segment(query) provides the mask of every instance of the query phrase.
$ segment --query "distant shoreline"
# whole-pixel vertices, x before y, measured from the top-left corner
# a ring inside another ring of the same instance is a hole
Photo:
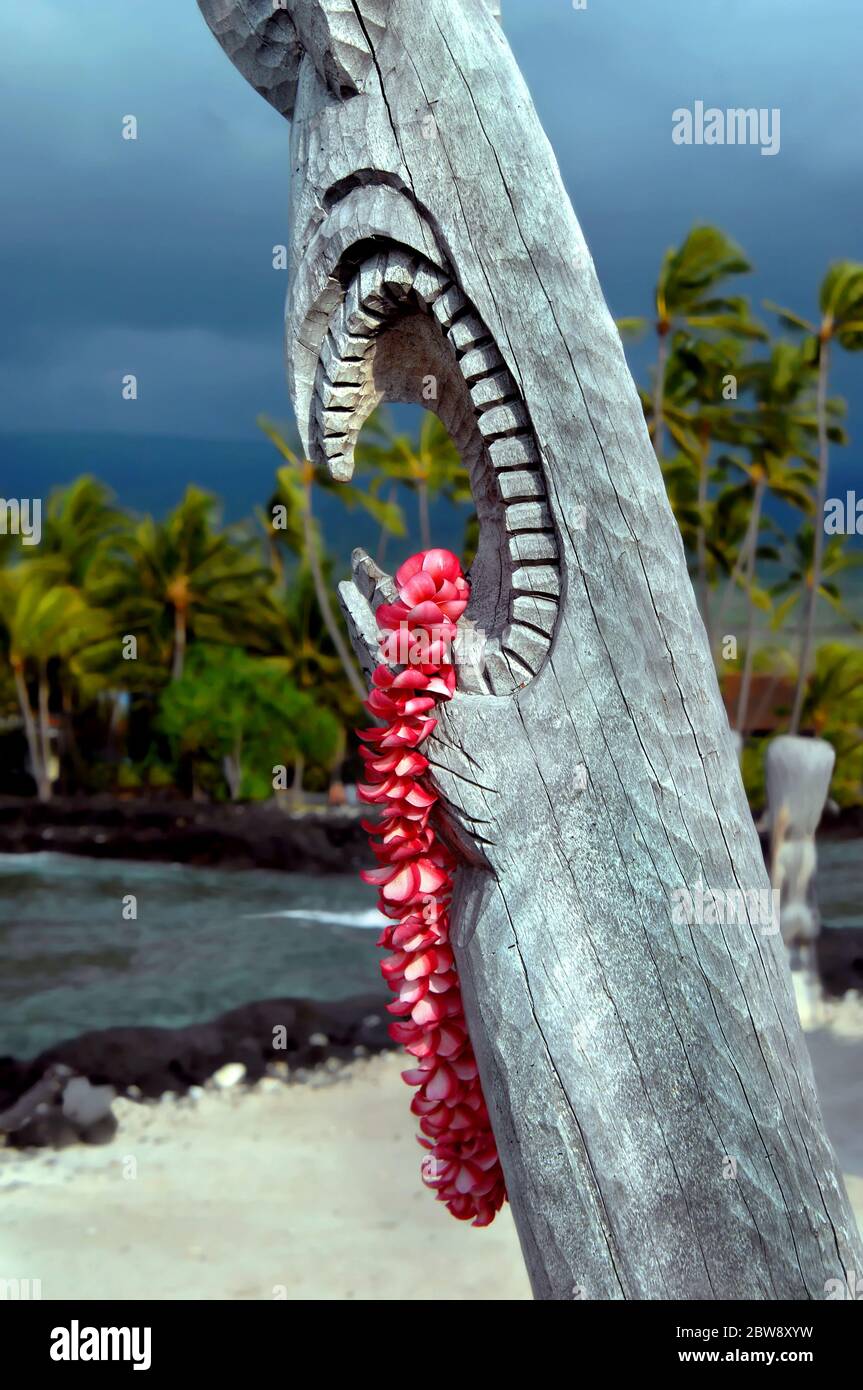
[[[44,1075],[59,1065],[97,1085],[111,1085],[117,1094],[127,1094],[132,1087],[139,1098],[157,1099],[167,1091],[184,1095],[190,1087],[204,1085],[223,1065],[239,1063],[249,1084],[260,1080],[276,1062],[302,1080],[311,1069],[341,1067],[356,1057],[392,1050],[396,1046],[388,1034],[387,992],[383,983],[379,992],[331,1000],[316,1000],[297,997],[273,998],[250,1002],[212,1017],[178,1027],[142,1026],[113,1026],[81,1032],[60,1041],[28,1058],[0,1054],[0,1116],[34,1088]],[[25,1124],[17,1124],[9,1141],[26,1147],[55,1142],[52,1126],[42,1124],[44,1105]]]
[[[102,795],[83,798],[56,798],[47,804],[28,798],[0,797],[0,855],[46,851],[104,859],[182,863],[190,865],[264,869],[291,872],[356,873],[369,863],[368,841],[360,823],[369,808],[312,806],[294,813],[274,802],[209,803],[163,798],[123,798]],[[863,807],[851,807],[832,815],[825,814],[818,837],[831,840],[863,837]]]
[[[368,840],[359,822],[368,809],[351,806],[336,808],[321,807],[292,812],[273,802],[216,804],[160,798],[120,798],[103,795],[84,798],[56,798],[47,804],[24,798],[0,797],[0,855],[45,851],[99,858],[183,863],[191,865],[265,869],[292,872],[356,873],[369,862]]]

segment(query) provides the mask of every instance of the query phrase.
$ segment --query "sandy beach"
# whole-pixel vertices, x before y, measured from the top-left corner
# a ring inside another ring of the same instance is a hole
[[[510,1212],[506,1208],[490,1228],[478,1231],[454,1221],[422,1186],[418,1174],[419,1156],[398,1054],[385,1054],[331,1073],[322,1070],[303,1086],[267,1078],[255,1088],[205,1089],[198,1098],[141,1104],[122,1099],[113,1104],[121,1126],[112,1143],[99,1147],[77,1146],[58,1152],[0,1150],[0,1185],[4,1214],[0,1244],[0,1278],[41,1279],[42,1298],[395,1300],[417,1296],[455,1300],[523,1300],[531,1297]],[[808,1034],[826,1118],[859,1220],[863,1225],[863,1134],[858,1120],[862,1046],[855,1009]]]
[[[4,1212],[0,1242],[0,1277],[40,1279],[44,1299],[400,1299],[421,1296],[460,1300],[530,1298],[512,1217],[506,1209],[489,1229],[476,1230],[455,1221],[421,1184],[414,1121],[407,1111],[410,1093],[398,1074],[404,1063],[395,1053],[352,1064],[333,1081],[324,1072],[310,1084],[289,1086],[270,1078],[255,1089],[207,1090],[198,1101],[114,1102],[121,1129],[110,1144],[100,1147],[77,1146],[58,1153],[0,1151],[0,1188]],[[423,1287],[415,1285],[421,1267]]]

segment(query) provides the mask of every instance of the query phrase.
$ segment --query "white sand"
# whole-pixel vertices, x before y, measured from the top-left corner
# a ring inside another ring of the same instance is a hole
[[[421,1184],[414,1121],[407,1110],[411,1092],[399,1078],[403,1058],[391,1054],[354,1065],[331,1084],[291,1085],[269,1080],[256,1090],[206,1091],[198,1102],[114,1103],[121,1127],[111,1145],[29,1154],[0,1149],[0,1278],[40,1279],[44,1299],[376,1299],[528,1299],[530,1293],[510,1212],[505,1208],[490,1228],[479,1231],[455,1221]],[[822,1029],[809,1038],[828,1124],[859,1220],[863,1223],[863,1127],[860,1122],[861,1043]]]
[[[274,1085],[274,1091],[207,1092],[197,1104],[114,1102],[121,1128],[111,1145],[35,1155],[0,1151],[0,1278],[40,1279],[44,1299],[342,1299],[359,1298],[528,1299],[530,1292],[509,1210],[483,1231],[455,1221],[421,1184],[415,1121],[408,1111],[411,1092],[398,1075],[404,1060],[391,1054],[351,1066],[349,1077],[325,1086]]]

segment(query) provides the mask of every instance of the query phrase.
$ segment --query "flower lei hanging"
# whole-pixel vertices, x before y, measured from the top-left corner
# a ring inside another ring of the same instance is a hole
[[[367,708],[384,723],[360,733],[368,781],[357,789],[361,800],[380,806],[380,821],[363,823],[380,867],[361,873],[364,881],[379,888],[379,910],[390,920],[377,943],[390,951],[381,970],[396,998],[386,1007],[399,1020],[390,1025],[390,1036],[411,1054],[417,1065],[401,1074],[406,1082],[418,1088],[410,1108],[420,1119],[421,1143],[428,1151],[422,1165],[423,1179],[456,1218],[488,1226],[506,1198],[504,1180],[467,1028],[449,935],[449,913],[456,859],[436,835],[430,820],[437,798],[426,777],[429,762],[418,749],[438,723],[432,713],[438,700],[450,700],[456,687],[452,653],[457,621],[467,606],[469,589],[455,554],[435,548],[410,558],[395,574],[399,601],[377,609],[382,651],[391,659],[376,668]]]

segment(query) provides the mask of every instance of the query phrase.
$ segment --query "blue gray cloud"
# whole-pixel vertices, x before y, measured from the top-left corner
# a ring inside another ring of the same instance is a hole
[[[257,411],[286,412],[280,333],[285,276],[271,267],[271,246],[283,239],[288,185],[287,125],[250,92],[210,37],[193,0],[149,0],[146,5],[118,5],[115,0],[31,0],[0,13],[0,39],[7,75],[0,99],[0,123],[14,134],[3,155],[4,218],[0,219],[0,253],[4,269],[4,332],[0,339],[0,430],[123,430],[230,438],[250,436]],[[784,0],[782,6],[745,0],[590,0],[582,11],[566,0],[504,0],[504,23],[556,151],[614,313],[644,312],[661,253],[699,219],[719,222],[743,244],[758,268],[750,290],[814,313],[817,282],[829,260],[846,254],[862,259],[861,96],[856,49],[859,0]],[[770,160],[752,148],[678,147],[671,140],[672,111],[698,99],[713,105],[780,108],[781,152]],[[142,387],[134,405],[120,401],[120,377],[137,371]],[[842,363],[836,384],[854,397],[859,364]],[[139,140],[121,139],[122,116],[137,116]],[[647,362],[647,347],[634,354],[638,368]]]

